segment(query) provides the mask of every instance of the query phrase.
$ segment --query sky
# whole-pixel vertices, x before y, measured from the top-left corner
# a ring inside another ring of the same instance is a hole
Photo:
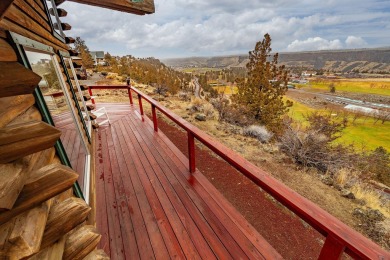
[[[102,50],[111,54],[121,56],[130,54],[137,57],[155,57],[160,59],[169,58],[203,56],[219,56],[241,54],[245,54],[254,49],[256,42],[261,40],[265,33],[269,33],[272,39],[272,49],[276,52],[288,52],[318,50],[386,47],[390,46],[390,0],[384,0],[244,0],[155,0],[156,12],[150,15],[140,16],[66,1],[60,7],[68,11],[68,16],[61,19],[72,26],[72,30],[67,32],[67,36],[80,37],[85,40],[90,51]]]

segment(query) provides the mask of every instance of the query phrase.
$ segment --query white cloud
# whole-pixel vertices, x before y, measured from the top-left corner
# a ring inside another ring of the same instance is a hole
[[[270,33],[272,40],[272,48],[276,51],[290,51],[332,49],[366,47],[382,45],[388,45],[390,38],[388,31],[390,20],[390,8],[390,3],[377,0],[377,5],[361,0],[325,1],[300,0],[296,1],[282,0],[269,1],[263,0],[247,0],[244,4],[237,0],[156,0],[156,13],[151,15],[139,16],[88,6],[67,1],[60,6],[68,11],[68,16],[62,20],[72,25],[72,29],[68,34],[73,37],[79,36],[83,38],[91,50],[104,50],[116,55],[131,54],[137,56],[153,56],[157,57],[184,56],[215,55],[246,53],[254,48],[256,42],[262,39],[264,33]],[[372,5],[381,7],[373,10]]]
[[[367,43],[363,38],[354,36],[348,36],[346,40],[345,39],[346,47],[349,48],[359,48],[367,46]]]
[[[333,40],[327,40],[320,37],[316,37],[312,38],[309,38],[305,40],[301,41],[299,40],[295,40],[287,46],[287,50],[290,51],[297,51],[316,50],[324,50],[337,49],[341,49],[343,46],[340,40],[337,39]]]

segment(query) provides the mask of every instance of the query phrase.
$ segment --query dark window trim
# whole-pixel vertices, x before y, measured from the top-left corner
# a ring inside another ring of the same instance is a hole
[[[26,54],[22,46],[24,46],[36,49],[48,54],[56,55],[53,48],[12,32],[8,32],[8,38],[12,40],[13,47],[18,51],[16,52],[19,61],[26,67],[32,70]],[[43,121],[51,125],[55,126],[55,125],[48,108],[46,104],[42,93],[38,86],[35,89],[33,94],[36,101],[36,104],[42,116]],[[58,155],[62,164],[72,168],[70,161],[67,155],[63,145],[60,139],[55,142],[55,148]],[[77,180],[73,186],[74,195],[79,198],[85,200],[83,193]]]

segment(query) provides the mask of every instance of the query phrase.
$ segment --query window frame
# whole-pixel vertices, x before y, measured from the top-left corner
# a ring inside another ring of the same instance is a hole
[[[18,51],[17,53],[19,61],[28,69],[33,70],[29,62],[28,58],[24,49],[26,47],[37,50],[39,52],[46,54],[51,55],[52,60],[54,60],[58,63],[54,56],[57,55],[56,54],[53,48],[49,46],[30,39],[26,37],[20,35],[13,32],[9,32],[10,39],[11,39],[14,46]],[[39,86],[36,86],[33,93],[38,109],[42,116],[42,120],[50,125],[55,126],[54,121],[51,115]],[[54,146],[58,156],[62,164],[72,168],[70,161],[62,142],[59,138]],[[88,203],[77,180],[73,186],[73,191],[75,196],[84,200]],[[89,149],[86,149],[87,153],[89,153]],[[89,196],[89,194],[85,194]]]

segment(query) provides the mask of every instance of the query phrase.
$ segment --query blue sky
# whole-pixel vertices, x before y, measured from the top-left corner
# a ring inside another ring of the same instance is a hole
[[[155,0],[156,8],[156,13],[151,15],[139,16],[75,3],[67,1],[60,6],[68,11],[68,16],[62,20],[72,25],[72,30],[66,34],[73,37],[79,36],[84,39],[91,50],[103,50],[114,55],[124,55],[129,54],[139,57],[173,58],[178,57],[203,56],[216,56],[238,54],[244,54],[253,49],[257,41],[261,40],[265,33],[270,33],[272,40],[272,49],[278,52],[312,50],[379,47],[390,46],[390,0],[324,0],[320,1],[314,0],[245,0]]]

